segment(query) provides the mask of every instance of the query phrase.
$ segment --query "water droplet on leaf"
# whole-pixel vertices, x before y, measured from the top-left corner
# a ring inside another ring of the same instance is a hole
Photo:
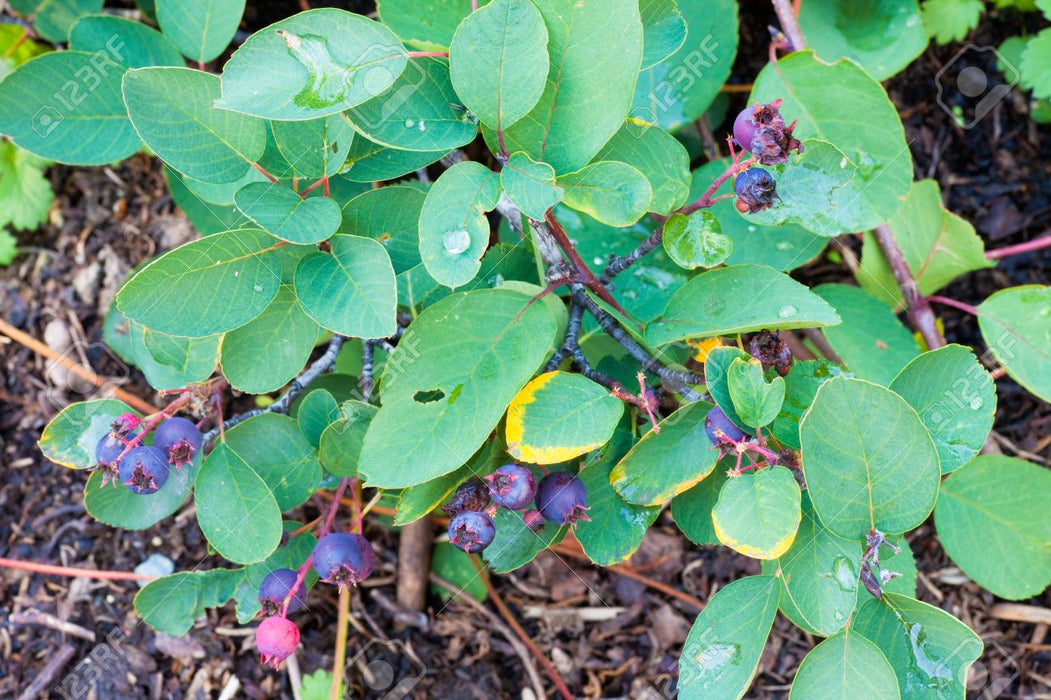
[[[790,305],[785,305],[779,309],[778,314],[779,318],[789,318],[796,314],[798,311],[797,307]]]
[[[470,247],[471,241],[469,233],[466,230],[460,229],[445,232],[443,239],[443,246],[447,252],[454,255],[458,255],[464,252]]]

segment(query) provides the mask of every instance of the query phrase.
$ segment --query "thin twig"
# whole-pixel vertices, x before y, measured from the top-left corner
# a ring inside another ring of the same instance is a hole
[[[787,0],[773,0],[772,4],[777,15],[782,30],[791,43],[791,50],[796,51],[806,50],[807,46],[791,3]]]
[[[1051,233],[1048,233],[1029,241],[988,251],[985,254],[988,259],[998,259],[1010,256],[1039,250],[1047,247],[1051,247]]]
[[[88,569],[51,565],[5,558],[0,558],[0,567],[45,574],[79,578],[86,578],[104,580],[118,580],[151,581],[159,577],[153,575],[128,572]]]
[[[350,586],[341,586],[339,593],[337,628],[337,637],[333,663],[333,677],[330,685],[329,700],[340,700],[341,695],[343,670],[346,658],[346,653],[350,599]]]
[[[918,284],[909,269],[902,252],[889,226],[884,223],[876,227],[874,231],[875,237],[881,248],[899,286],[909,310],[910,315],[917,330],[923,338],[930,351],[944,346],[946,342],[937,326],[936,318],[927,300],[922,297],[919,291]]]

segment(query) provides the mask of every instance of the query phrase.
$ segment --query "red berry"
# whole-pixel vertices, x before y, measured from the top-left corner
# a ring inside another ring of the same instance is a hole
[[[257,629],[255,634],[257,648],[260,653],[262,663],[269,665],[276,669],[282,661],[291,655],[299,644],[300,638],[300,633],[296,625],[286,618],[279,616],[272,616],[263,620]]]

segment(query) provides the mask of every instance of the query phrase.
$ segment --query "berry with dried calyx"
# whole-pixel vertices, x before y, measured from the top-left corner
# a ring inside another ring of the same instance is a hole
[[[490,504],[489,488],[477,478],[472,478],[460,485],[451,498],[448,504],[442,507],[443,512],[452,517],[463,511],[484,511]]]
[[[500,467],[491,474],[485,477],[492,501],[498,505],[513,510],[519,510],[526,507],[534,499],[537,487],[535,476],[529,468],[516,464],[508,464]]]
[[[298,581],[298,573],[294,570],[282,568],[270,572],[263,580],[259,589],[258,598],[262,606],[263,613],[268,616],[281,614],[284,601]],[[287,612],[291,613],[300,610],[305,604],[305,587],[301,585],[296,590],[289,602]]]
[[[769,104],[758,104],[747,107],[738,114],[733,125],[734,140],[744,149],[754,155],[760,164],[767,165],[774,165],[786,162],[788,154],[794,151],[800,153],[804,150],[801,142],[792,135],[797,122],[786,126],[785,120],[778,110],[783,100],[779,99]]]
[[[118,438],[122,438],[127,436],[139,427],[143,420],[134,414],[129,412],[125,412],[119,416],[111,425],[111,435]]]
[[[705,431],[708,438],[712,443],[714,447],[723,447],[732,446],[744,440],[747,436],[740,428],[729,419],[721,408],[714,406],[705,417]]]
[[[174,465],[177,471],[181,466],[190,464],[202,445],[203,437],[200,431],[192,421],[181,417],[175,417],[162,422],[157,428],[154,434],[154,446],[162,450],[170,464]]]
[[[170,473],[168,465],[163,453],[155,447],[141,446],[130,450],[120,462],[118,467],[120,480],[129,490],[138,495],[147,495],[157,492],[166,482]]]
[[[752,167],[738,174],[734,180],[734,190],[737,196],[735,205],[740,212],[754,213],[772,207],[775,198],[780,199],[776,191],[776,184],[769,172],[761,168]]]
[[[363,536],[355,533],[333,533],[324,536],[319,539],[313,551],[313,565],[322,581],[335,584],[341,588],[346,585],[354,585],[370,577],[375,565],[375,555],[371,545]]]
[[[495,526],[489,515],[483,512],[473,511],[464,511],[451,518],[448,528],[449,542],[466,553],[477,553],[485,549],[495,539]]]
[[[778,331],[772,332],[767,330],[763,330],[753,337],[750,343],[749,348],[751,355],[760,361],[764,371],[773,367],[781,377],[787,375],[793,364],[793,358],[791,350],[788,344],[780,335]]]
[[[284,659],[288,658],[294,651],[300,642],[300,633],[296,625],[283,616],[271,616],[263,620],[255,632],[256,645],[263,663],[276,669]]]
[[[568,472],[553,472],[546,475],[541,481],[538,487],[535,501],[537,509],[544,519],[559,525],[575,524],[579,520],[590,520],[586,514],[587,508],[587,491],[582,481],[575,475]]]

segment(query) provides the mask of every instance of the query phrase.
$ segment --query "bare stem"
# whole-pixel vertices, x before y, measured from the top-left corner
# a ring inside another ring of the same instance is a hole
[[[1034,251],[1049,247],[1051,247],[1051,232],[1026,242],[988,251],[985,254],[988,259],[998,259],[1010,256]]]
[[[916,329],[920,333],[929,349],[933,350],[944,346],[946,342],[937,326],[936,319],[927,299],[920,295],[917,282],[909,269],[902,252],[889,226],[884,223],[874,229],[875,238],[881,247],[901,290]]]
[[[794,51],[806,50],[807,46],[790,0],[773,0],[772,4],[777,15],[781,28],[786,36],[792,44],[791,49]]]
[[[925,301],[938,303],[955,308],[976,317],[980,315],[979,309],[969,304],[947,297],[936,295],[925,297]]]

